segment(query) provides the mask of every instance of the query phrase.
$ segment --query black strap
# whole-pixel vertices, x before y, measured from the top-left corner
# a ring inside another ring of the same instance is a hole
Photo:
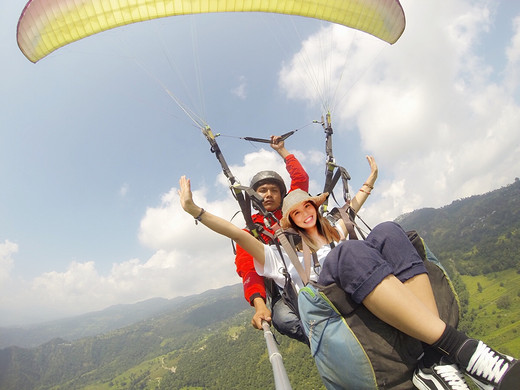
[[[231,172],[227,163],[224,158],[219,146],[211,129],[209,126],[207,126],[201,129],[206,138],[210,144],[210,151],[215,154],[218,161],[219,161],[222,168],[223,172],[233,186],[237,181]]]
[[[341,177],[342,182],[343,194],[343,198],[344,202],[350,201],[349,187],[348,182],[351,178],[350,174],[348,172],[344,167],[336,165],[332,163],[327,163],[327,173],[323,192],[327,192],[331,194],[336,204],[339,204],[336,199],[333,191],[336,185]],[[327,211],[328,200],[325,200],[323,210]],[[332,172],[335,174],[332,177]]]
[[[319,262],[317,254],[315,251],[312,251],[311,253],[313,264],[313,268],[315,273],[319,276],[321,267],[321,265]],[[329,244],[329,245],[332,250],[335,246],[335,244],[332,240]]]
[[[299,318],[298,303],[298,296],[293,282],[289,273],[287,269],[287,265],[284,258],[281,248],[281,245],[276,241],[276,246],[278,250],[281,259],[284,265],[283,269],[283,273],[285,280],[283,289],[281,293],[281,296],[283,300]]]
[[[348,182],[351,178],[351,177],[347,170],[343,166],[336,165],[334,155],[333,157],[332,137],[333,131],[331,121],[330,113],[327,113],[325,120],[322,116],[322,126],[326,135],[325,152],[326,150],[326,177],[323,192],[327,192],[332,195],[332,197],[337,204],[339,204],[336,199],[333,190],[341,177],[343,188],[343,198],[345,202],[349,202],[350,198]],[[323,212],[328,212],[328,198],[322,205]]]
[[[259,225],[254,223],[251,216],[251,202],[253,202],[256,208],[267,215],[268,213],[263,206],[263,199],[258,193],[249,187],[241,186],[232,173],[225,159],[210,127],[207,126],[201,129],[203,133],[210,144],[210,149],[212,153],[214,153],[221,166],[223,173],[228,179],[231,185],[231,190],[233,195],[238,202],[242,212],[247,227],[253,236],[258,238],[260,234],[259,229]]]
[[[314,250],[312,253],[313,265],[314,272],[318,275],[320,274],[320,268],[321,266],[318,260],[317,254]]]

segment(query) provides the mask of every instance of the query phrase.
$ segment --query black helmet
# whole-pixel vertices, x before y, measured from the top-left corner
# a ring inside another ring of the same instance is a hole
[[[276,184],[279,188],[283,199],[287,192],[285,184],[281,176],[277,173],[273,171],[261,171],[254,175],[250,183],[250,187],[256,191],[259,186],[263,184],[272,182]]]

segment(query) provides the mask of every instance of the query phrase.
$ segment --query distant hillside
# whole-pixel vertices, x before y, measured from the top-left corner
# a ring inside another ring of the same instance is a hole
[[[516,179],[514,183],[505,187],[483,194],[455,201],[449,205],[439,209],[425,208],[403,215],[395,220],[407,230],[417,230],[424,239],[429,247],[440,259],[453,262],[458,272],[463,275],[476,275],[512,269],[520,270],[520,180]]]
[[[69,318],[21,327],[9,328],[0,328],[0,349],[10,346],[29,347],[35,347],[54,338],[61,338],[71,341],[108,332],[120,328],[124,327],[154,316],[173,311],[189,302],[199,299],[204,299],[214,294],[221,294],[238,289],[238,286],[226,287],[220,290],[210,290],[197,296],[183,297],[177,297],[173,299],[155,298],[133,304],[121,304],[112,306],[103,310]]]
[[[52,339],[60,337],[69,340],[74,340],[103,333],[126,326],[172,309],[186,298],[181,297],[171,300],[156,298],[129,305],[115,305],[103,310],[69,318],[20,327],[0,328],[0,349],[10,346],[29,347],[35,347]]]
[[[265,342],[262,332],[254,329],[250,326],[251,310],[243,298],[241,284],[186,298],[172,310],[126,327],[96,336],[73,341],[58,338],[32,349],[11,347],[0,350],[0,389],[20,390],[51,389],[57,390],[84,389],[178,389],[183,388],[234,389],[263,388],[273,388],[272,370],[267,356]],[[307,346],[281,337],[281,350],[295,388],[321,389],[322,385]]]

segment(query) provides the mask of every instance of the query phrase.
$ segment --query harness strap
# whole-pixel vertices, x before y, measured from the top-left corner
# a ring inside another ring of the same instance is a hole
[[[210,149],[212,153],[214,153],[221,166],[223,172],[231,184],[231,190],[233,195],[238,202],[245,220],[247,226],[253,236],[257,238],[260,236],[256,225],[252,220],[249,199],[257,201],[258,194],[251,190],[249,192],[247,187],[241,186],[237,180],[233,175],[224,157],[212,131],[209,126],[206,126],[201,129],[204,135],[210,144]]]
[[[314,270],[317,275],[319,275],[320,271],[321,264],[319,262],[317,255],[317,253],[313,251],[312,253],[313,265]],[[332,248],[334,244],[332,243],[330,244],[332,244],[331,248]]]
[[[359,225],[355,221],[356,216],[362,222],[368,230],[372,230],[371,229],[362,218],[358,216],[356,212],[350,207],[350,203],[348,201],[345,205],[340,208],[333,209],[333,212],[337,211],[345,225],[350,239],[358,239],[358,233],[364,240],[366,237],[363,231]]]
[[[232,185],[236,183],[236,179],[233,175],[227,163],[224,158],[219,146],[211,129],[209,126],[205,126],[205,127],[201,129],[206,138],[210,144],[210,151],[216,155],[216,157],[220,163],[224,174],[228,178]]]
[[[328,162],[327,165],[327,172],[326,179],[323,192],[327,192],[332,195],[335,202],[338,203],[335,197],[333,190],[341,177],[342,180],[342,190],[343,198],[345,202],[349,202],[350,198],[348,182],[351,178],[350,174],[348,172],[344,167],[336,165],[332,163]],[[323,203],[323,210],[327,212],[328,200]],[[332,176],[332,172],[335,170],[334,176]]]
[[[322,126],[326,135],[325,143],[326,159],[326,176],[325,181],[324,188],[323,192],[327,192],[331,193],[330,190],[334,188],[333,181],[333,175],[335,167],[335,160],[333,155],[332,138],[333,131],[331,123],[331,118],[330,113],[327,113],[325,120],[322,115],[321,122]],[[322,205],[323,211],[327,212],[328,200],[327,198]]]
[[[305,286],[310,280],[310,276],[311,258],[311,252],[309,247],[306,242],[302,238],[302,243],[304,262],[306,276],[306,280],[302,279],[303,280]]]
[[[346,203],[344,206],[338,209],[340,215],[346,227],[348,233],[349,239],[352,239],[357,240],[358,238],[355,229],[356,226],[351,217],[350,212],[352,210],[349,203]]]
[[[255,238],[259,238],[261,234],[265,234],[271,239],[273,238],[272,234],[259,224],[254,222],[251,215],[251,203],[253,203],[259,211],[263,214],[265,219],[270,216],[276,220],[273,214],[266,211],[262,204],[263,198],[255,191],[251,188],[236,183],[231,186],[232,193],[238,202],[248,229]]]
[[[282,229],[280,228],[275,230],[275,235],[284,249],[304,284],[305,285],[309,282],[309,277],[306,272],[304,268],[300,262],[297,254],[294,248],[290,243]],[[310,267],[305,266],[309,269],[309,276],[310,274]]]
[[[324,188],[323,192],[327,192],[332,195],[335,202],[338,203],[336,199],[333,191],[340,178],[342,179],[343,191],[343,197],[345,202],[348,202],[350,198],[348,183],[351,177],[347,170],[344,167],[336,165],[334,155],[333,157],[332,136],[333,132],[330,113],[327,113],[325,120],[322,116],[322,126],[326,135],[326,139],[325,148],[327,160],[326,163],[326,174]],[[322,210],[327,213],[328,210],[328,198],[322,205]]]
[[[319,262],[317,254],[315,251],[311,251],[307,244],[302,240],[303,252],[305,269],[309,282],[310,280],[310,272],[311,258],[312,256],[313,267],[316,274],[319,275],[319,269],[321,268],[321,264]],[[332,250],[335,246],[333,241],[328,244]]]

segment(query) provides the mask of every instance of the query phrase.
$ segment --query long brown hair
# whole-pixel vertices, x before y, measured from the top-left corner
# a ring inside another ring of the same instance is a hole
[[[329,221],[321,215],[318,208],[314,202],[308,201],[313,205],[316,210],[317,219],[316,220],[316,225],[319,233],[324,236],[328,243],[335,241],[336,242],[340,241],[340,236],[338,232],[334,227],[330,225]],[[297,226],[289,215],[289,220],[293,229],[295,229],[312,251],[316,252],[320,247],[307,233],[303,228]],[[302,244],[298,243],[296,246],[298,250],[302,251]]]

